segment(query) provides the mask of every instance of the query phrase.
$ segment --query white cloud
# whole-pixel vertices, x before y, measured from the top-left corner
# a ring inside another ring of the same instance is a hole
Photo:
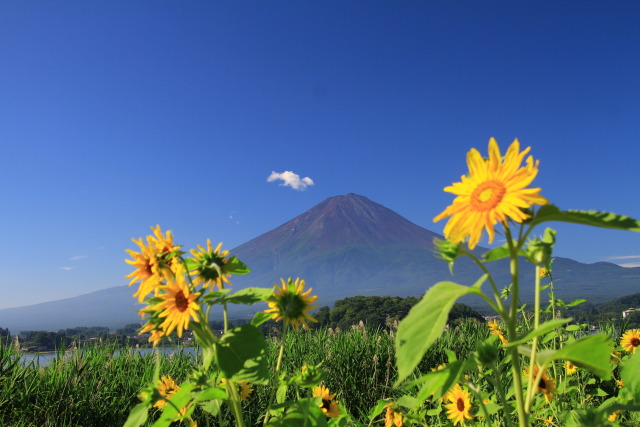
[[[640,267],[640,262],[636,262],[634,263],[626,263],[618,264],[619,266],[624,267],[630,268],[635,267]]]
[[[272,171],[271,175],[267,178],[267,182],[272,182],[278,180],[284,181],[280,186],[288,186],[295,190],[301,191],[305,190],[309,186],[314,185],[314,181],[310,177],[305,177],[301,179],[299,175],[291,171],[286,171],[279,173]]]
[[[640,259],[640,255],[626,255],[624,256],[612,256],[605,258],[608,260],[633,260]],[[626,268],[636,267],[640,267],[640,260],[636,261],[619,263],[616,262],[616,264],[622,267],[628,267]]]
[[[58,268],[65,271],[69,271],[73,269],[73,267],[60,267]]]
[[[88,258],[88,256],[78,255],[79,256],[74,256],[69,259],[72,261],[78,261],[83,259]]]
[[[640,258],[640,255],[628,255],[626,256],[615,256],[609,257],[606,259],[633,259]]]

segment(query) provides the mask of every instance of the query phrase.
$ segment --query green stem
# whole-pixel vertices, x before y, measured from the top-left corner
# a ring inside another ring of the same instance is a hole
[[[534,337],[531,350],[531,353],[529,366],[530,368],[526,402],[525,409],[529,413],[535,391],[533,385],[533,368],[536,364],[536,360],[538,337]],[[536,265],[535,268],[534,314],[534,325],[533,330],[535,330],[539,327],[540,319],[540,267]]]
[[[506,396],[503,385],[502,372],[499,365],[494,361],[492,365],[493,374],[495,379],[495,385],[499,400],[503,408],[504,413],[506,414],[508,406]],[[513,426],[512,420],[510,416],[504,416],[507,426]]]
[[[286,326],[287,326],[286,322],[283,322],[283,330],[281,340],[281,344],[278,357],[276,364],[275,373],[277,377],[280,370],[282,362],[284,352],[285,342]],[[271,387],[271,392],[267,408],[263,422],[263,425],[267,426],[266,425],[269,419],[269,412],[274,400],[277,387]]]
[[[497,307],[496,311],[502,316],[504,316],[505,310],[502,301],[500,297],[500,293],[497,287],[493,278],[486,267],[482,261],[477,258],[474,254],[470,252],[465,250],[465,254],[469,256],[481,269],[487,276],[492,288],[496,302]]]
[[[507,224],[505,224],[505,232],[510,253],[510,270],[512,281],[512,288],[510,312],[506,324],[510,340],[515,341],[517,338],[516,330],[517,314],[517,307],[519,299],[519,285],[518,252],[520,248],[520,244],[514,247],[510,230]],[[517,346],[513,346],[508,348],[512,361],[512,373],[514,384],[514,391],[516,398],[518,418],[520,427],[528,427],[528,414],[526,411],[523,396],[522,382],[519,356]]]

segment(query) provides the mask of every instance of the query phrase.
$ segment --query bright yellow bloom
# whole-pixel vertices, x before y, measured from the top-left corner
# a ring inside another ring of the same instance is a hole
[[[160,408],[164,407],[174,394],[178,392],[180,388],[170,376],[162,376],[158,383],[157,388],[162,398],[157,401],[153,407]]]
[[[617,418],[620,414],[621,412],[620,410],[616,410],[611,414],[609,415],[608,420],[611,422],[615,422]]]
[[[250,395],[254,390],[248,382],[244,381],[239,381],[235,383],[239,388],[239,396],[242,401],[246,401]],[[220,384],[226,387],[228,383],[225,377],[220,380]]]
[[[578,368],[577,366],[572,363],[572,362],[567,360],[565,363],[565,371],[567,375],[572,375],[576,373]]]
[[[620,344],[626,352],[634,354],[640,343],[640,329],[631,329],[624,333],[621,339]]]
[[[335,398],[335,394],[331,394],[329,389],[323,385],[319,385],[313,389],[312,393],[313,397],[320,397],[321,399],[320,409],[326,416],[330,418],[334,418],[340,416],[341,414],[338,408],[338,402],[333,400]]]
[[[188,328],[190,320],[199,321],[196,314],[200,307],[196,301],[201,293],[191,293],[183,273],[179,272],[174,279],[168,281],[167,285],[162,287],[158,297],[164,300],[151,308],[156,311],[163,310],[158,316],[160,318],[165,318],[164,322],[160,325],[166,336],[170,335],[173,330],[177,328],[178,337],[181,337],[184,329]]]
[[[500,330],[496,319],[493,320],[488,322],[488,326],[491,331],[492,336],[493,335],[497,335],[500,339],[503,344],[508,344],[509,341],[505,338],[504,333]]]
[[[556,393],[555,380],[551,378],[546,375],[546,371],[543,371],[541,375],[539,383],[533,385],[537,387],[537,392],[542,392],[547,403],[552,402],[553,398],[552,394]],[[539,367],[536,365],[533,372],[534,378],[534,382],[540,371]],[[525,367],[524,371],[524,375],[527,379],[529,375],[529,367]]]
[[[214,251],[210,239],[207,239],[207,249],[205,250],[202,246],[198,245],[198,250],[192,249],[190,252],[194,257],[198,265],[191,273],[195,275],[194,282],[196,286],[201,284],[205,287],[209,287],[212,292],[216,285],[221,291],[224,287],[223,282],[231,285],[229,280],[230,274],[225,272],[225,266],[228,261],[227,257],[230,252],[227,250],[220,252],[223,243],[219,243]]]
[[[388,403],[385,407],[386,408],[385,419],[385,427],[404,427],[402,413],[394,411],[392,403]]]
[[[146,246],[141,238],[131,240],[140,247],[140,253],[128,249],[124,250],[134,259],[124,261],[137,269],[124,278],[132,278],[128,286],[140,280],[140,285],[138,291],[132,295],[138,298],[138,302],[142,302],[147,295],[159,286],[162,278],[157,272],[156,266],[158,249],[155,246],[152,238],[148,235]]]
[[[554,420],[553,416],[549,416],[548,418],[544,420],[544,424],[546,425],[555,426]]]
[[[448,413],[447,415],[454,423],[456,425],[461,422],[465,423],[465,420],[471,420],[472,416],[470,412],[472,408],[470,396],[469,392],[466,390],[461,388],[459,384],[456,384],[445,396],[445,400],[451,402],[451,403],[444,405]]]
[[[481,237],[484,228],[489,236],[489,243],[493,243],[495,232],[494,227],[499,222],[505,224],[509,218],[519,223],[530,217],[522,210],[534,205],[543,205],[548,203],[547,199],[539,195],[540,188],[526,188],[533,180],[538,172],[538,161],[534,162],[532,156],[527,157],[526,166],[521,167],[522,162],[529,151],[529,146],[521,152],[517,138],[511,145],[503,158],[495,139],[491,138],[488,145],[489,159],[485,160],[476,149],[471,149],[466,156],[469,174],[461,177],[461,181],[443,189],[457,196],[451,205],[434,218],[434,222],[450,216],[449,220],[444,229],[445,237],[455,243],[463,241],[466,237],[470,237],[469,248],[474,249]]]
[[[541,268],[540,271],[540,277],[545,277],[549,275],[550,274],[548,270],[545,268]]]
[[[290,277],[286,283],[284,279],[281,279],[282,287],[274,284],[275,289],[273,294],[268,301],[269,309],[265,310],[266,313],[272,313],[272,317],[276,322],[284,319],[285,325],[292,324],[298,331],[300,323],[307,331],[309,327],[307,321],[318,322],[306,312],[320,306],[318,305],[310,305],[318,299],[318,297],[309,295],[313,288],[309,288],[306,292],[304,291],[305,281],[298,278],[294,282]]]
[[[620,380],[616,380],[616,384],[619,389],[625,388],[624,387],[624,381]]]

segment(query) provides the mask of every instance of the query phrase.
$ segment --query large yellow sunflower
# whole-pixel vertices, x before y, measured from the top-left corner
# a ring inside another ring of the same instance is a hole
[[[151,308],[156,312],[162,310],[158,317],[165,318],[161,326],[166,336],[170,335],[173,330],[177,329],[178,336],[181,337],[184,329],[187,329],[190,321],[198,321],[196,313],[200,308],[196,301],[200,293],[191,293],[182,271],[178,270],[178,274],[164,286],[162,286],[158,297],[164,300]]]
[[[124,278],[131,278],[129,286],[140,280],[139,290],[132,295],[138,298],[140,304],[148,294],[156,289],[160,284],[162,278],[157,272],[156,264],[158,251],[152,238],[148,235],[146,246],[142,239],[132,239],[140,248],[140,252],[136,252],[128,249],[124,250],[134,259],[124,261],[137,269]]]
[[[334,418],[340,416],[341,414],[338,407],[338,402],[333,400],[335,398],[335,394],[331,394],[329,389],[323,385],[319,385],[313,389],[312,393],[313,397],[320,397],[321,399],[320,409],[326,416],[330,418]]]
[[[469,392],[466,390],[461,388],[459,384],[456,384],[445,396],[445,400],[451,402],[445,405],[448,415],[448,419],[451,419],[454,423],[456,425],[461,422],[465,423],[465,420],[471,420],[472,416],[470,412],[472,408],[470,396]]]
[[[537,387],[536,392],[542,392],[547,403],[552,402],[553,398],[552,394],[556,394],[555,379],[551,378],[546,375],[546,370],[544,370],[541,375],[540,380],[536,387]],[[533,371],[534,379],[538,376],[540,369],[536,364]],[[527,379],[529,375],[529,367],[525,367],[524,371],[524,375]]]
[[[213,249],[210,239],[207,239],[207,249],[205,250],[202,246],[198,245],[198,250],[193,249],[190,251],[198,265],[191,273],[196,275],[194,282],[196,286],[201,284],[205,287],[210,287],[211,292],[216,285],[221,291],[224,287],[223,282],[231,285],[229,280],[230,274],[225,272],[225,266],[228,261],[227,257],[230,251],[226,250],[221,252],[222,243],[219,243],[215,249]]]
[[[272,318],[276,321],[284,319],[285,325],[292,324],[298,331],[300,323],[307,331],[309,327],[307,320],[313,322],[318,322],[306,312],[318,307],[318,305],[310,305],[318,299],[318,297],[309,295],[312,290],[310,287],[305,293],[304,289],[305,281],[298,278],[294,282],[290,277],[286,283],[284,279],[281,279],[282,287],[274,284],[275,289],[273,294],[267,302],[269,307],[265,312],[272,314]]]
[[[495,139],[491,138],[488,145],[489,158],[485,160],[476,149],[471,149],[466,156],[469,174],[461,177],[461,181],[443,189],[457,196],[451,205],[434,218],[434,222],[450,216],[449,220],[444,229],[445,237],[455,243],[463,241],[467,237],[471,237],[468,244],[470,249],[475,248],[485,228],[489,236],[489,243],[493,242],[495,232],[494,227],[498,222],[506,223],[508,218],[520,223],[530,216],[521,209],[536,205],[543,205],[548,203],[547,199],[539,195],[540,188],[525,188],[533,181],[538,171],[538,161],[534,162],[532,156],[527,157],[525,167],[521,166],[523,159],[529,151],[529,146],[521,152],[517,138],[511,145],[503,158]]]
[[[637,349],[640,345],[640,329],[632,329],[627,331],[622,335],[620,344],[626,352],[634,354]]]

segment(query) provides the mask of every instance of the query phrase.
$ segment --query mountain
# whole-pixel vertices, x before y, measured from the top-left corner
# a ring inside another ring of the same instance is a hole
[[[473,284],[481,275],[480,270],[467,257],[457,260],[452,278],[446,263],[436,258],[433,253],[433,239],[441,236],[411,222],[391,210],[360,195],[349,194],[329,198],[280,226],[229,251],[248,265],[252,272],[245,276],[232,277],[234,289],[250,286],[268,286],[282,278],[301,277],[319,298],[319,304],[328,305],[339,299],[355,295],[400,296],[420,296],[437,281],[450,280],[467,285]],[[122,286],[72,298],[25,307],[0,310],[0,327],[7,327],[13,332],[30,329],[57,329],[79,326],[118,326],[137,321],[132,287]],[[577,298],[602,302],[640,291],[640,268],[625,268],[609,263],[584,264],[567,258],[556,258],[553,267],[556,296],[568,302]],[[534,268],[522,262],[521,300],[532,303]],[[508,261],[502,260],[490,263],[488,267],[501,289],[510,283]],[[481,310],[487,307],[478,297],[468,296],[459,301]],[[235,316],[248,316],[255,307],[243,306],[230,313]],[[489,293],[489,284],[482,287]],[[477,248],[479,254],[485,249]]]

